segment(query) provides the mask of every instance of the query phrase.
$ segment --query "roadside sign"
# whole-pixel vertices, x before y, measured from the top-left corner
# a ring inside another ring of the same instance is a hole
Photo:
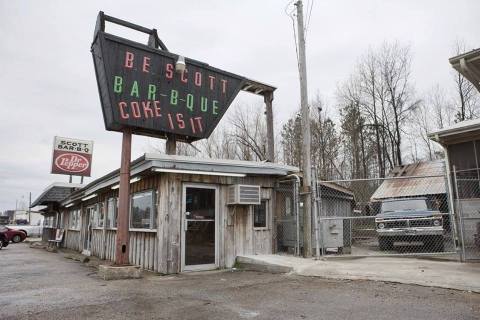
[[[93,141],[67,138],[55,136],[54,139],[53,153],[51,173],[56,174],[61,174],[81,176],[85,176],[89,177],[91,174],[91,167],[93,147]]]
[[[186,69],[182,72],[176,72],[176,63],[179,56],[168,51],[155,48],[106,33],[102,30],[98,30],[92,45],[92,51],[106,130],[121,131],[128,127],[136,134],[165,138],[167,134],[174,134],[178,140],[189,142],[209,137],[244,84],[245,78],[210,66],[196,60],[185,58]]]

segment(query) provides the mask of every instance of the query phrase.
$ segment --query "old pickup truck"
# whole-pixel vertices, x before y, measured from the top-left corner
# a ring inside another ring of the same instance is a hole
[[[420,197],[420,198],[391,199],[381,201],[380,211],[375,218],[376,229],[380,250],[389,250],[393,249],[395,242],[423,242],[424,246],[429,250],[438,252],[444,251],[444,235],[445,231],[443,217],[440,211],[430,208],[427,198]]]

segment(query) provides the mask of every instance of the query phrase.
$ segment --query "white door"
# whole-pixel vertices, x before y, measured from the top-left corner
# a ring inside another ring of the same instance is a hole
[[[87,207],[85,217],[85,227],[84,231],[85,233],[84,238],[84,242],[82,254],[89,256],[91,255],[91,250],[92,232],[94,213],[92,207]]]
[[[218,267],[218,187],[209,185],[197,184],[184,184],[183,189],[182,214],[182,271],[205,270],[210,270]]]

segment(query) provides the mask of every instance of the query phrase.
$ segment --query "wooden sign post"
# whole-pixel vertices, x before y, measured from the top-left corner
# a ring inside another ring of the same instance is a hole
[[[91,49],[106,130],[122,132],[122,144],[115,263],[119,265],[128,265],[128,247],[130,183],[131,134],[144,135],[166,139],[166,154],[175,154],[177,141],[189,143],[209,137],[240,90],[264,96],[266,107],[268,134],[268,160],[273,162],[273,124],[272,101],[275,88],[211,66],[197,60],[182,57],[169,51],[159,38],[156,29],[149,29],[120,19],[105,15],[101,11],[98,16]],[[105,32],[105,20],[150,35],[147,45],[116,36]]]
[[[116,248],[115,255],[115,265],[128,265],[128,260],[129,224],[129,208],[130,186],[130,172],[131,146],[132,134],[130,129],[125,129],[123,133],[122,140],[121,161],[120,172],[118,213],[117,218]]]

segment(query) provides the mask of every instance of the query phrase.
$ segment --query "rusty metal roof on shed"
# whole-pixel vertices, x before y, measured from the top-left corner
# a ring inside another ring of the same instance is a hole
[[[41,205],[45,205],[52,202],[59,202],[63,200],[69,196],[73,191],[81,188],[85,186],[85,185],[73,183],[55,182],[48,186],[32,203],[31,208]]]
[[[371,201],[383,199],[407,197],[414,197],[446,193],[446,182],[444,174],[445,164],[443,160],[422,162],[395,167],[390,173],[388,178],[381,184],[371,197]]]

